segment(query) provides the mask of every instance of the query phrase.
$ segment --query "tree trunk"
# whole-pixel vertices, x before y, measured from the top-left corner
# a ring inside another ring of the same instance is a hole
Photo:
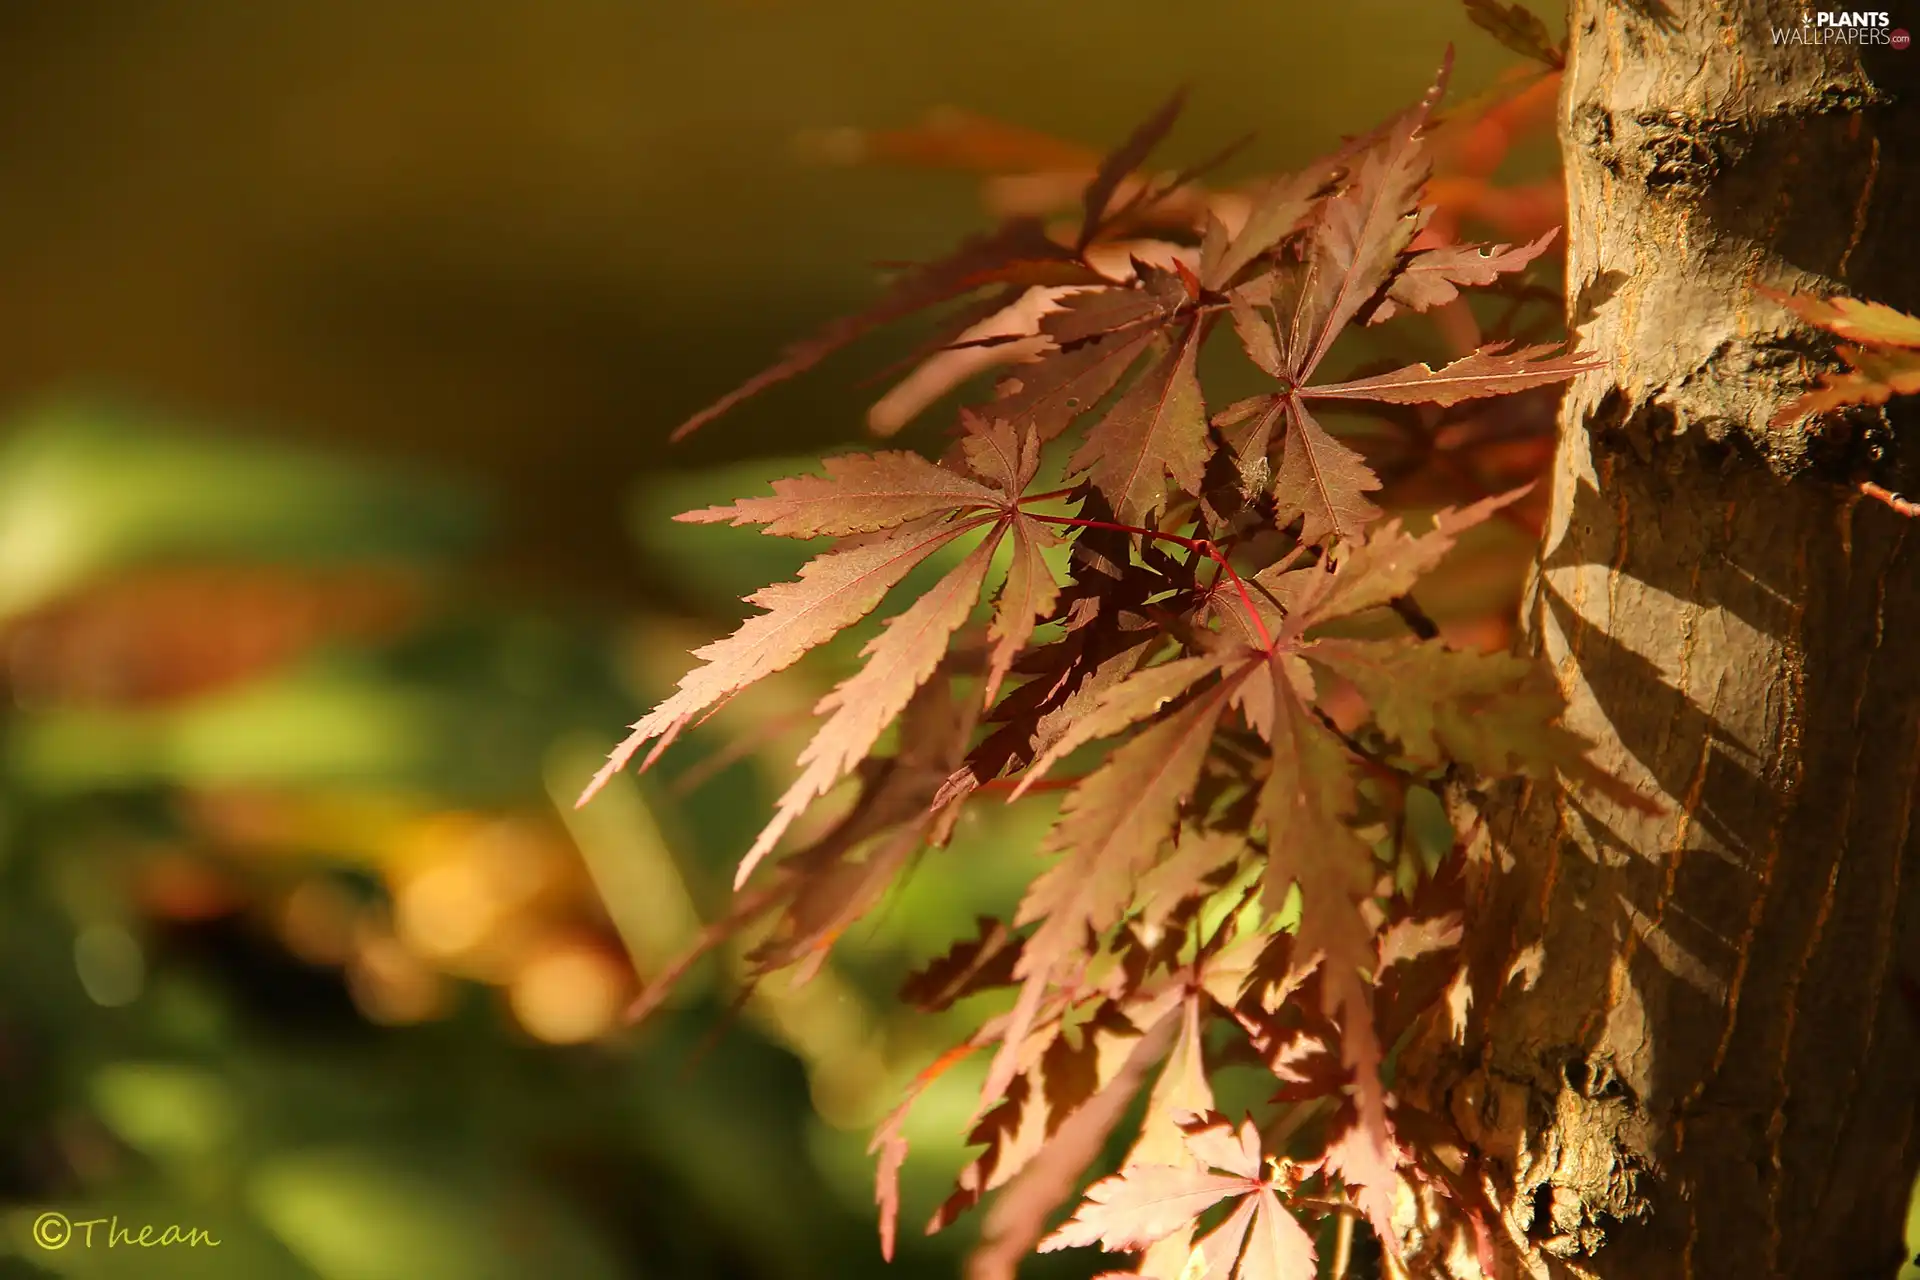
[[[1801,29],[1800,4],[1773,0],[1573,0],[1561,126],[1569,192],[1568,291],[1581,344],[1610,362],[1572,385],[1563,408],[1550,517],[1528,596],[1524,643],[1553,663],[1571,705],[1569,724],[1598,743],[1597,761],[1667,807],[1653,817],[1594,796],[1535,785],[1492,794],[1475,849],[1490,864],[1469,917],[1476,1004],[1465,1047],[1439,1029],[1407,1056],[1407,1096],[1453,1119],[1473,1147],[1526,1274],[1638,1280],[1893,1277],[1919,1141],[1920,1033],[1901,984],[1920,975],[1920,833],[1912,822],[1920,733],[1920,529],[1851,486],[1862,473],[1895,487],[1916,475],[1912,447],[1883,412],[1860,416],[1823,437],[1768,421],[1830,358],[1831,346],[1756,289],[1855,293],[1913,310],[1919,302],[1920,50],[1774,43],[1771,28]]]

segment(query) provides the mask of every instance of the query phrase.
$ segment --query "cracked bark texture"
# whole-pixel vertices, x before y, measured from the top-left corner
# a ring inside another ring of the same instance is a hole
[[[1920,1033],[1897,984],[1920,971],[1920,836],[1911,820],[1920,746],[1920,528],[1850,489],[1865,474],[1899,489],[1917,473],[1901,404],[1813,432],[1768,421],[1830,359],[1831,347],[1756,289],[1842,291],[1920,310],[1920,51],[1773,44],[1770,28],[1802,25],[1799,3],[1573,0],[1560,126],[1569,182],[1568,293],[1577,335],[1610,365],[1573,383],[1563,406],[1551,512],[1528,595],[1523,643],[1552,663],[1572,705],[1568,723],[1598,743],[1597,761],[1667,807],[1656,816],[1541,785],[1494,792],[1475,847],[1488,866],[1468,918],[1475,1010],[1465,1046],[1448,1044],[1444,1027],[1410,1049],[1402,1085],[1410,1099],[1454,1120],[1478,1157],[1523,1274],[1636,1280],[1893,1277],[1902,1259],[1902,1224],[1919,1147]],[[1541,948],[1537,976],[1507,976]],[[1414,1232],[1412,1253],[1442,1249]],[[1455,1241],[1453,1273],[1472,1273]]]

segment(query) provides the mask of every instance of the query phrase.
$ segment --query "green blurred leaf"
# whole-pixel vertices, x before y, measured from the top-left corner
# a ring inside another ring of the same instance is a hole
[[[120,1062],[107,1065],[94,1075],[90,1091],[101,1119],[126,1143],[156,1158],[208,1155],[231,1142],[239,1126],[239,1118],[229,1086],[213,1072],[194,1067],[163,1063]]]
[[[377,473],[329,457],[283,447],[199,435],[172,422],[127,411],[71,403],[46,406],[13,425],[0,446],[0,618],[36,606],[99,576],[131,565],[187,557],[250,560],[326,561],[444,556],[472,544],[482,516],[474,501],[449,485]]]
[[[588,1229],[551,1200],[527,1186],[414,1162],[402,1153],[338,1147],[299,1152],[273,1159],[250,1178],[248,1197],[260,1215],[293,1252],[325,1280],[516,1280],[536,1273],[590,1280],[624,1274]]]

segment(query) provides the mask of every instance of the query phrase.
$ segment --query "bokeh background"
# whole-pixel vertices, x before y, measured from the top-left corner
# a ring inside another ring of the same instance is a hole
[[[847,646],[730,706],[661,767],[575,814],[569,801],[627,721],[672,685],[689,649],[742,616],[737,597],[792,570],[803,550],[746,532],[668,524],[670,512],[729,497],[860,435],[870,374],[908,346],[885,337],[669,450],[666,432],[797,335],[873,296],[879,261],[929,257],[985,221],[977,176],[844,161],[853,129],[901,129],[946,104],[1104,148],[1185,81],[1195,92],[1166,158],[1188,162],[1253,129],[1229,177],[1299,162],[1417,97],[1450,40],[1464,97],[1516,62],[1448,4],[1410,1],[1038,4],[988,0],[576,0],[54,3],[0,5],[0,1060],[0,1276],[173,1276],[270,1280],[956,1275],[969,1227],[926,1242],[910,1229],[891,1271],[875,1248],[867,1133],[907,1079],[966,1027],[893,1004],[899,974],[1013,900],[1032,871],[1033,818],[979,816],[806,986],[769,982],[737,1006],[727,956],[699,968],[660,1017],[630,1029],[620,1016],[642,981],[724,908],[732,863],[756,829]],[[907,1221],[923,1218],[962,1159],[970,1078],[960,1071],[916,1111]],[[212,1231],[219,1249],[35,1248],[30,1223],[43,1210]],[[1036,1261],[1034,1275],[1089,1275],[1096,1258]]]

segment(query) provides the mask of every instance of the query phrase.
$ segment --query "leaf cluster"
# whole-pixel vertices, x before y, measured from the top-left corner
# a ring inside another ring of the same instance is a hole
[[[1100,164],[1085,188],[1078,231],[1058,240],[1020,217],[901,277],[876,307],[790,349],[782,361],[682,427],[688,431],[877,325],[929,306],[972,299],[944,322],[945,341],[1027,297],[1031,329],[980,341],[1028,344],[986,399],[963,411],[942,458],[894,449],[826,459],[822,471],[680,520],[760,526],[770,536],[833,540],[797,574],[748,598],[761,611],[706,648],[672,695],[636,723],[582,799],[643,753],[643,767],[710,710],[871,614],[915,567],[948,546],[965,553],[865,646],[862,666],[823,698],[796,777],[738,868],[736,908],[702,938],[702,949],[756,927],[755,973],[818,964],[834,940],[982,799],[1060,795],[1041,870],[1016,909],[908,979],[902,996],[927,1010],[998,990],[1002,1009],[924,1075],[875,1139],[884,1245],[895,1232],[906,1107],[953,1062],[978,1052],[989,1061],[972,1137],[980,1146],[930,1230],[998,1190],[986,1223],[981,1274],[1005,1274],[1030,1249],[1092,1244],[1136,1254],[1141,1275],[1297,1280],[1313,1275],[1320,1223],[1357,1216],[1393,1248],[1392,1197],[1406,1178],[1438,1182],[1472,1215],[1475,1193],[1408,1135],[1431,1126],[1393,1098],[1385,1065],[1392,1045],[1440,1001],[1458,938],[1459,855],[1426,859],[1408,833],[1410,811],[1451,779],[1563,775],[1634,798],[1588,763],[1550,676],[1530,661],[1448,648],[1410,595],[1466,531],[1518,499],[1522,489],[1440,511],[1417,528],[1375,506],[1380,477],[1319,418],[1329,410],[1396,413],[1549,386],[1597,365],[1548,345],[1491,343],[1448,363],[1328,376],[1343,334],[1443,304],[1525,266],[1549,244],[1415,247],[1445,69],[1422,101],[1265,190],[1234,226],[1211,214],[1187,236],[1110,273],[1097,249],[1177,193],[1188,174],[1154,182],[1136,174],[1175,120],[1177,97]],[[1215,1113],[1213,1071],[1238,1060],[1272,1075],[1276,1120],[1234,1127]],[[1120,1174],[1094,1187],[1073,1222],[1040,1240],[1140,1091],[1147,1116]],[[1211,404],[1198,357],[1211,338],[1233,342],[1268,384],[1261,395]],[[850,782],[853,802],[824,833],[769,861],[810,806]],[[1209,1231],[1199,1217],[1230,1198],[1231,1216]]]

